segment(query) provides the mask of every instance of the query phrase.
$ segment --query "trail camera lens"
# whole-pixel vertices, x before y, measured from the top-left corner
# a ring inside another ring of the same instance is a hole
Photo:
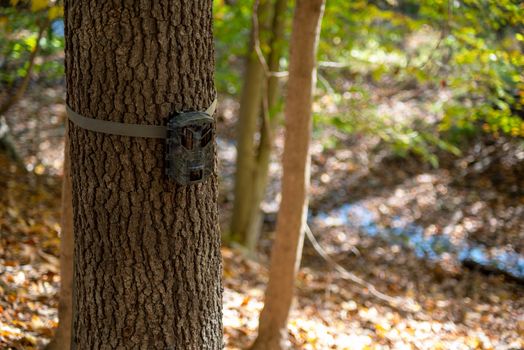
[[[166,144],[166,173],[169,178],[175,180],[178,184],[185,185],[193,184],[202,182],[213,172],[214,160],[214,144],[213,140],[214,132],[214,121],[212,117],[203,112],[188,112],[178,114],[172,117],[169,121],[167,127],[168,130]]]

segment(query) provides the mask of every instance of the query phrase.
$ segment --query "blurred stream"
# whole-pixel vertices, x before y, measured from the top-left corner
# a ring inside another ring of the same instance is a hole
[[[502,273],[524,282],[524,256],[516,252],[498,247],[488,247],[465,240],[454,242],[447,234],[424,235],[424,227],[411,222],[406,222],[400,217],[394,217],[390,227],[383,227],[378,224],[374,213],[363,205],[361,201],[349,204],[345,204],[340,207],[325,213],[320,213],[310,218],[310,220],[329,226],[346,226],[356,229],[362,234],[373,237],[377,237],[392,245],[399,245],[413,250],[417,257],[435,262],[443,261],[444,256],[451,256],[464,264],[477,265],[489,271]]]

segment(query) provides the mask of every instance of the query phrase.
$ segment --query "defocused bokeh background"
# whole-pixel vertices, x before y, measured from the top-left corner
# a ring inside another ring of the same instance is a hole
[[[297,301],[290,318],[289,330],[293,347],[309,349],[524,349],[524,4],[518,0],[327,0],[318,53],[318,80],[315,99],[310,202],[308,224],[320,247],[306,240],[298,283]],[[65,120],[64,41],[63,9],[60,0],[0,1],[0,349],[35,349],[49,341],[56,326],[59,282],[60,197]],[[280,89],[270,111],[275,123],[268,185],[262,205],[262,230],[255,246],[248,247],[230,232],[236,155],[236,125],[250,44],[254,2],[245,0],[215,0],[216,84],[219,95],[218,126],[221,225],[224,236],[224,319],[227,349],[245,348],[255,337],[279,199],[283,138],[281,118],[287,75],[277,78]],[[260,53],[267,54],[277,45],[282,49],[276,70],[286,72],[293,2],[284,3],[284,35],[274,43],[271,26],[259,26]],[[374,289],[409,304],[408,309],[385,301],[370,291]],[[318,253],[321,248],[330,256],[327,260]],[[365,280],[365,285],[355,283],[356,276]]]

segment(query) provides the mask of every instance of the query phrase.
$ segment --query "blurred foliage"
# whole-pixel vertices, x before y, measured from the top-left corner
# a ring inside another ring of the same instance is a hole
[[[321,111],[316,111],[315,124],[335,126],[345,132],[378,136],[401,156],[412,152],[421,156],[436,166],[439,162],[433,151],[437,148],[459,155],[459,143],[471,135],[481,132],[502,133],[516,137],[524,137],[523,109],[524,95],[524,59],[522,55],[523,43],[524,5],[516,0],[468,0],[460,1],[430,0],[422,2],[411,0],[329,0],[327,4],[319,47],[319,104]],[[215,35],[217,39],[217,82],[219,90],[236,95],[240,89],[242,60],[248,46],[253,2],[244,0],[232,1],[215,1]],[[399,93],[405,90],[422,90],[439,96],[426,103],[428,118],[407,115],[400,119],[377,108],[378,100],[377,95],[382,87]],[[283,69],[287,69],[287,56],[281,61]],[[333,146],[335,140],[325,140]],[[336,111],[329,107],[333,104],[337,106]]]
[[[63,8],[60,1],[46,0],[34,0],[28,1],[18,0],[0,1],[0,87],[5,88],[10,88],[25,76],[30,63],[28,59],[38,43],[39,47],[38,57],[34,63],[34,72],[49,80],[62,79],[64,71],[62,61],[55,58],[62,54],[64,46],[63,29]],[[43,37],[37,44],[38,33],[42,28],[46,31]]]
[[[378,136],[399,154],[417,153],[435,165],[437,161],[433,151],[438,148],[458,154],[460,142],[471,135],[482,132],[524,137],[524,58],[522,54],[524,43],[524,4],[518,0],[370,0],[331,0],[327,2],[319,50],[319,94],[315,122],[319,125],[332,125],[346,132]],[[64,49],[62,10],[61,1],[45,0],[0,0],[0,87],[10,87],[25,75],[31,50],[35,48],[38,29],[43,25],[49,28],[40,43],[41,49],[34,71],[46,79],[57,79],[63,75],[62,59],[55,59]],[[237,96],[241,87],[244,58],[248,52],[253,6],[252,0],[216,0],[214,4],[216,51],[216,79],[218,92]],[[397,111],[385,112],[379,105],[405,91],[420,91],[410,98],[421,102],[426,107],[425,115],[392,115]],[[282,70],[287,69],[287,55],[281,61]],[[291,31],[289,19],[287,34]]]
[[[320,66],[320,88],[331,95],[343,112],[331,117],[317,113],[316,122],[329,123],[350,132],[378,135],[400,154],[417,153],[437,166],[437,160],[431,150],[437,147],[455,153],[460,152],[456,146],[467,136],[480,132],[489,132],[496,136],[502,133],[516,137],[524,137],[524,59],[522,52],[524,45],[524,3],[517,0],[466,0],[460,1],[430,0],[421,2],[412,0],[333,0],[327,2],[326,14],[323,24],[319,55],[320,61],[335,63],[324,69]],[[429,91],[438,96],[426,112],[437,117],[419,122],[407,116],[401,121],[375,109],[379,98],[365,94],[365,90],[377,92],[390,89],[398,93],[407,90]]]
[[[441,126],[444,130],[452,128],[471,129],[477,120],[483,122],[482,127],[487,131],[495,133],[502,132],[515,136],[524,136],[523,110],[524,100],[524,57],[521,52],[524,47],[522,35],[524,28],[524,3],[506,0],[494,2],[466,1],[462,7],[465,16],[458,16],[458,23],[453,27],[452,36],[448,38],[446,44],[453,53],[452,59],[454,71],[449,80],[449,86],[453,89],[455,99],[446,105],[444,120]]]
[[[238,95],[242,81],[241,72],[237,67],[242,66],[244,62],[242,58],[246,55],[249,41],[252,20],[251,19],[253,4],[251,0],[239,0],[230,5],[231,1],[222,0],[214,1],[214,28],[216,59],[216,82],[218,91],[232,95]]]

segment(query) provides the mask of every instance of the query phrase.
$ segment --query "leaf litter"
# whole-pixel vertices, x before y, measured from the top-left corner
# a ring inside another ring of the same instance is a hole
[[[379,291],[413,306],[409,311],[396,308],[377,298],[366,288],[355,284],[321,258],[311,244],[306,242],[302,264],[297,280],[297,298],[290,314],[288,329],[290,347],[301,349],[524,349],[524,309],[523,286],[503,275],[458,265],[453,260],[436,263],[419,257],[412,249],[364,234],[359,227],[334,223],[310,221],[311,229],[322,247],[336,263],[373,286]],[[481,209],[490,207],[489,197],[496,193],[511,192],[512,185],[498,184],[477,173],[474,182],[458,181],[452,172],[445,176],[410,159],[384,158],[365,167],[358,161],[366,158],[358,152],[369,152],[369,144],[356,149],[351,147],[334,151],[320,147],[318,140],[314,142],[313,170],[311,215],[332,210],[348,201],[365,200],[363,204],[376,216],[380,226],[391,226],[390,218],[395,215],[422,225],[431,234],[433,226],[447,228],[451,236],[461,237],[465,231],[474,232],[473,238],[485,244],[514,245],[513,249],[522,253],[519,228],[523,221],[511,216],[504,221],[502,209],[496,209],[490,216]],[[17,167],[0,155],[0,319],[0,349],[39,349],[50,340],[57,325],[59,276],[58,257],[59,251],[60,179],[56,154],[48,163],[36,160],[32,173]],[[224,335],[227,349],[246,349],[255,338],[259,312],[263,306],[263,293],[267,277],[268,254],[276,215],[266,210],[265,224],[266,232],[260,243],[257,259],[248,258],[238,249],[223,246],[224,272]],[[231,129],[226,118],[219,127],[223,137],[219,140],[221,173],[227,175],[221,185],[220,206],[224,223],[231,203],[230,191],[234,152],[230,135],[223,131]],[[507,229],[509,237],[499,238],[488,229],[486,235],[471,229],[484,227],[496,218],[502,229]],[[264,208],[273,209],[278,205],[278,182],[273,180]],[[518,207],[519,196],[509,195],[498,201],[499,208]],[[478,191],[468,191],[465,182],[482,184],[487,189],[483,194]],[[470,171],[478,160],[475,156],[460,169]],[[483,215],[488,215],[480,224],[467,223]],[[277,178],[279,169],[272,164],[272,177]],[[275,158],[280,154],[282,142],[279,138]],[[462,216],[453,217],[458,208],[464,208]],[[446,216],[434,208],[449,208]],[[36,171],[37,164],[44,164],[46,171]],[[496,167],[483,174],[494,174]]]

